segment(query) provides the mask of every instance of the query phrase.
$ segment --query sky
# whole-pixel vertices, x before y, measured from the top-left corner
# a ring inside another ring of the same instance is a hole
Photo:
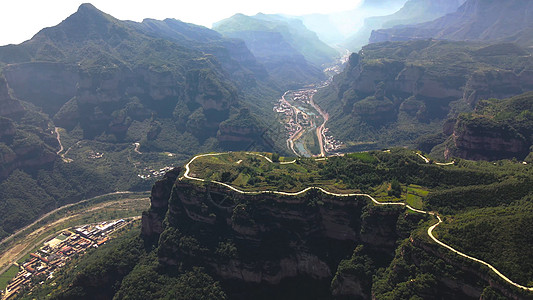
[[[172,18],[209,27],[215,22],[239,13],[250,15],[260,12],[267,13],[282,13],[292,15],[300,15],[316,13],[330,13],[349,10],[357,7],[362,0],[269,0],[265,1],[247,0],[100,0],[93,0],[89,2],[99,9],[121,20],[141,21],[146,18],[161,19]],[[68,0],[0,0],[0,10],[3,14],[0,18],[0,45],[17,44],[29,39],[41,29],[46,27],[50,27],[58,24],[76,11],[79,5],[89,1]]]

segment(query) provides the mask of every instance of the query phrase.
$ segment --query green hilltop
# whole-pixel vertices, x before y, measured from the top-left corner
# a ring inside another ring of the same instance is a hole
[[[94,292],[103,297],[125,297],[135,295],[150,298],[174,293],[166,284],[178,284],[188,296],[192,291],[200,298],[217,293],[218,297],[233,297],[239,294],[305,298],[318,294],[324,297],[343,295],[343,285],[354,280],[362,286],[357,295],[375,295],[377,299],[408,298],[417,295],[431,298],[443,294],[459,296],[461,292],[444,284],[445,280],[465,281],[469,285],[487,294],[527,296],[527,293],[511,288],[489,269],[471,260],[465,260],[432,242],[427,234],[427,227],[436,224],[436,218],[394,205],[377,206],[365,197],[333,197],[312,190],[300,195],[275,195],[266,191],[298,192],[308,187],[319,187],[334,193],[368,193],[380,202],[395,203],[405,202],[415,209],[437,212],[444,222],[433,232],[438,239],[467,254],[488,262],[516,283],[529,286],[533,278],[531,272],[532,261],[527,252],[532,245],[527,237],[531,229],[531,184],[533,170],[531,166],[511,161],[475,162],[457,159],[453,164],[442,165],[430,159],[429,163],[418,154],[410,150],[394,148],[386,151],[371,151],[324,159],[302,158],[286,158],[270,153],[235,152],[197,156],[176,175],[176,182],[163,179],[157,189],[167,185],[168,211],[158,205],[162,194],[153,194],[152,207],[145,215],[162,214],[164,230],[156,241],[148,236],[143,225],[143,238],[129,236],[111,243],[103,249],[79,260],[77,271],[69,267],[47,284],[34,291],[32,296],[50,294],[56,297],[85,297]],[[335,273],[320,279],[296,276],[292,279],[298,286],[313,283],[313,289],[303,290],[292,287],[283,281],[278,286],[224,278],[228,269],[244,264],[248,273],[260,272],[262,263],[269,265],[264,276],[280,271],[275,266],[282,259],[289,259],[302,251],[308,255],[315,255],[333,269]],[[337,216],[339,225],[358,228],[355,245],[322,236],[322,222],[331,226],[329,217],[320,220],[322,214]],[[248,192],[264,192],[261,196],[239,195],[223,184]],[[95,290],[94,281],[105,286],[115,285],[117,289]],[[316,243],[303,237],[309,235],[322,242]],[[487,280],[498,283],[498,287],[490,288]],[[482,275],[473,281],[470,272]],[[192,276],[192,281],[183,282],[183,276]]]

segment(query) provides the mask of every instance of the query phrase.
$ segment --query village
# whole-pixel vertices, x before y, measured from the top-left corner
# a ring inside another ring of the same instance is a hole
[[[327,153],[338,154],[337,152],[341,149],[342,149],[344,145],[341,141],[334,139],[334,137],[333,136],[328,134],[329,130],[329,128],[325,128],[322,133],[324,140],[324,146],[325,150]]]
[[[310,87],[308,88],[296,91],[287,91],[273,108],[274,111],[284,115],[285,128],[287,131],[288,145],[294,145],[294,141],[300,138],[300,133],[306,128],[314,127],[315,123],[313,118],[314,113],[304,111],[303,104],[309,111],[309,108],[314,108],[318,113],[323,114],[312,100],[313,95],[316,94],[318,87]],[[334,139],[332,135],[328,134],[329,129],[324,127],[321,133],[317,132],[318,138],[323,140],[324,152],[331,153],[335,153],[343,148],[343,143]],[[322,86],[327,85],[325,82]]]
[[[30,289],[37,284],[43,284],[45,280],[53,278],[56,271],[64,266],[70,260],[74,257],[84,254],[86,250],[92,247],[97,248],[108,241],[113,233],[134,221],[135,218],[126,220],[122,219],[108,222],[103,222],[95,224],[90,224],[70,229],[64,230],[53,238],[44,243],[37,251],[30,253],[28,258],[23,263],[18,264],[19,272],[2,293],[2,300],[10,299],[16,295],[21,291]]]
[[[142,179],[148,179],[153,178],[160,177],[164,175],[169,171],[173,169],[175,167],[167,166],[158,170],[155,170],[151,168],[145,168],[143,171],[144,174],[138,174],[137,176]]]

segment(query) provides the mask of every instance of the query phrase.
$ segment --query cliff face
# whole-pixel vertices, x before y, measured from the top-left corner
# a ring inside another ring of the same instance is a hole
[[[12,64],[5,68],[3,72],[9,85],[12,89],[15,97],[33,103],[38,106],[43,108],[43,111],[53,116],[60,108],[66,102],[76,95],[76,85],[79,80],[79,73],[77,67],[68,64],[45,62],[28,62],[30,63]]]
[[[267,194],[255,196],[238,194],[216,185],[200,186],[176,181],[168,202],[167,225],[159,239],[159,261],[167,266],[198,264],[208,269],[223,283],[234,285],[276,285],[290,279],[308,279],[316,282],[327,290],[339,262],[351,253],[357,244],[363,244],[379,253],[385,259],[392,256],[399,235],[395,228],[400,211],[373,207],[367,210],[368,199],[344,199],[326,196],[317,191],[310,191],[302,196],[292,197]],[[152,209],[143,215],[143,236],[150,238],[161,232],[161,213],[157,217],[154,211],[164,207],[170,181],[170,177],[155,185],[152,195]],[[370,292],[365,289],[362,294]]]
[[[457,157],[474,160],[493,160],[517,158],[522,160],[530,153],[533,142],[533,116],[531,112],[533,108],[533,97],[530,92],[513,98],[498,100],[488,100],[479,102],[474,113],[459,116],[455,122],[451,136],[445,144],[445,158]]]
[[[0,77],[0,161],[1,165],[0,170],[0,179],[4,179],[14,170],[18,168],[38,168],[53,162],[57,157],[53,149],[57,146],[57,142],[49,131],[47,119],[37,113],[26,110],[22,105],[20,101],[12,97],[9,91],[9,87],[4,77]],[[32,114],[34,119],[25,117]],[[30,125],[30,127],[25,127],[25,125]]]
[[[164,229],[163,223],[168,207],[168,202],[174,183],[181,172],[181,168],[175,168],[165,174],[163,178],[155,183],[152,189],[150,200],[151,200],[151,206],[149,211],[143,212],[142,219],[142,234],[147,241],[155,242]]]
[[[19,101],[13,99],[9,92],[9,89],[6,81],[4,77],[0,75],[0,116],[8,116],[23,112],[24,110],[22,106]]]
[[[348,38],[344,43],[350,50],[357,51],[363,46],[368,44],[370,36],[374,30],[389,28],[399,25],[418,24],[424,22],[431,21],[452,12],[456,11],[463,1],[455,0],[410,0],[405,3],[401,9],[390,15],[377,16],[366,18],[362,27],[353,35]]]
[[[453,142],[452,147],[448,147],[445,151],[445,158],[450,159],[454,156],[472,160],[495,160],[514,157],[523,158],[529,153],[529,148],[530,144],[517,132],[511,128],[504,126],[491,126],[488,124],[483,124],[486,126],[478,126],[469,122],[459,119],[455,126],[452,138]]]
[[[392,138],[392,144],[399,143],[409,145],[409,138],[417,139],[418,135],[436,133],[448,115],[456,115],[462,112],[471,111],[479,100],[493,98],[504,98],[521,94],[533,88],[531,77],[533,62],[527,51],[513,44],[502,44],[487,46],[476,44],[442,41],[420,40],[411,42],[371,44],[365,47],[357,54],[352,55],[344,71],[333,79],[333,83],[316,94],[315,101],[329,112],[332,117],[328,123],[332,134],[345,141],[383,141],[381,146],[386,147],[391,145],[391,136],[403,136],[403,139]],[[515,68],[515,64],[523,67]],[[426,125],[433,124],[431,128]],[[408,125],[411,129],[402,125]]]
[[[479,100],[493,98],[501,99],[511,97],[517,94],[517,92],[533,90],[533,70],[525,70],[519,73],[516,73],[510,70],[486,70],[484,71],[475,72],[468,80],[465,86],[463,99],[469,104],[474,106]]]

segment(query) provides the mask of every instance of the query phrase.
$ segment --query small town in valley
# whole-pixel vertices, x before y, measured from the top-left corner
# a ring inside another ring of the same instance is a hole
[[[45,280],[53,278],[56,271],[66,265],[67,262],[76,256],[84,254],[86,250],[92,247],[97,248],[105,243],[120,229],[133,222],[137,218],[130,218],[85,225],[64,230],[51,239],[46,242],[36,251],[30,253],[23,263],[17,264],[20,270],[3,292],[1,299],[4,300],[11,299],[21,291],[31,289],[34,285],[43,284]]]
[[[329,129],[325,127],[328,117],[313,101],[313,97],[317,92],[319,87],[311,86],[307,88],[295,91],[287,91],[276,104],[273,109],[277,113],[282,114],[281,118],[287,132],[287,147],[297,155],[309,156],[311,154],[302,152],[302,144],[295,148],[295,144],[300,143],[296,140],[302,140],[303,132],[315,132],[320,142],[322,149],[320,155],[326,155],[324,153],[335,154],[344,146],[342,142],[334,139],[332,135],[328,133]],[[322,116],[323,120],[322,126],[316,123],[321,120],[317,117]],[[327,85],[325,82],[322,86]]]

